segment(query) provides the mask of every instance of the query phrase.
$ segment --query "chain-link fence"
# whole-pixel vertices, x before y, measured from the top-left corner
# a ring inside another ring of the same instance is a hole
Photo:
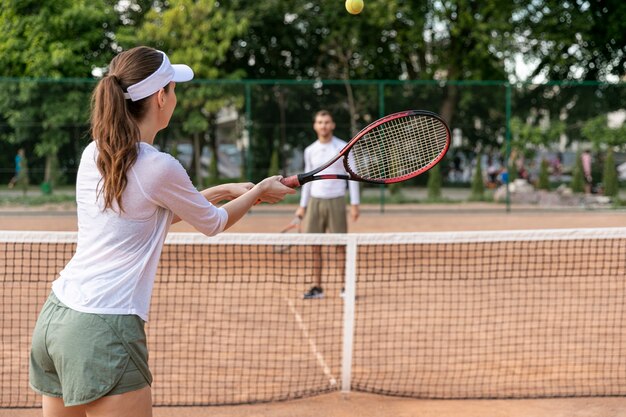
[[[177,86],[178,106],[168,127],[156,137],[155,146],[178,157],[198,186],[239,178],[256,181],[270,174],[293,174],[303,170],[302,150],[316,138],[312,129],[313,114],[320,109],[330,110],[336,122],[336,136],[347,139],[371,122],[386,114],[409,109],[429,110],[440,114],[449,122],[453,136],[451,149],[439,168],[443,192],[416,200],[449,199],[447,190],[463,190],[458,198],[516,204],[578,205],[594,196],[597,202],[617,202],[612,181],[626,180],[626,153],[622,153],[626,139],[624,99],[626,84],[552,82],[539,85],[483,81],[438,82],[433,81],[249,80],[198,80]],[[96,81],[69,79],[0,79],[0,178],[5,185],[15,176],[17,149],[24,148],[31,184],[73,184],[81,152],[89,141],[89,116],[90,96]],[[411,201],[411,190],[425,188],[429,176],[425,175],[383,191],[377,186],[364,186],[365,195],[371,194],[376,201]],[[587,149],[590,157],[582,156]]]

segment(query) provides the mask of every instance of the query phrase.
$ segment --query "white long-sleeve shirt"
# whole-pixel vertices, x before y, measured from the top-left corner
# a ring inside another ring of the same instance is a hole
[[[327,162],[337,155],[341,149],[346,146],[346,142],[334,136],[328,143],[323,143],[318,140],[306,148],[304,152],[305,172],[311,171]],[[346,180],[336,179],[331,180],[322,180],[310,182],[303,185],[301,192],[300,207],[307,207],[310,197],[329,199],[345,196],[346,188]],[[318,174],[335,174],[346,175],[347,173],[344,168],[343,163],[343,159],[340,159]],[[350,195],[350,204],[357,205],[360,203],[359,186],[357,182],[353,181],[347,181]]]
[[[94,141],[83,152],[77,176],[76,192],[78,223],[78,239],[76,252],[52,286],[55,295],[67,306],[80,312],[107,314],[135,314],[147,321],[154,280],[163,244],[170,225],[175,214],[208,236],[221,232],[227,223],[228,215],[226,211],[211,204],[195,189],[182,165],[174,158],[168,154],[160,152],[151,145],[141,142],[136,162],[127,172],[127,186],[122,195],[123,213],[109,209],[102,211],[104,204],[102,195],[98,195],[97,190],[102,177],[96,165],[97,148]]]

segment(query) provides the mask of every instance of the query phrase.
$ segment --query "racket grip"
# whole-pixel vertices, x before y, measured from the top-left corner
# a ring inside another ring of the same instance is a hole
[[[291,188],[295,188],[301,185],[297,175],[293,175],[282,179],[280,180],[282,184]]]

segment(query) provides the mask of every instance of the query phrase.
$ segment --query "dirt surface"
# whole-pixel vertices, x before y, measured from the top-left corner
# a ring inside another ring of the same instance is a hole
[[[473,204],[468,203],[456,205],[409,205],[385,206],[382,213],[380,205],[362,206],[361,215],[357,222],[349,222],[349,232],[360,233],[407,232],[493,230],[603,227],[621,227],[626,225],[626,212],[611,210],[541,210],[531,207],[517,207],[508,214],[503,206],[488,204]],[[43,208],[12,207],[0,209],[0,230],[32,230],[75,231],[77,222],[75,211],[62,206],[58,207],[51,206]],[[279,233],[291,220],[296,206],[260,206],[253,209],[241,220],[227,231],[233,233]],[[171,232],[195,232],[194,228],[183,222],[172,225]]]
[[[304,399],[277,403],[250,405],[211,407],[158,407],[153,410],[154,417],[375,417],[553,417],[626,417],[626,398],[585,398],[563,399],[513,400],[457,400],[453,401],[433,400],[419,400],[358,393],[345,394],[335,393]],[[40,409],[0,409],[0,417],[34,417],[43,415]]]
[[[356,393],[345,394],[333,393],[299,400],[255,405],[209,407],[155,408],[154,417],[172,417],[183,416],[198,417],[213,416],[223,417],[258,416],[278,417],[289,416],[313,417],[324,416],[349,417],[391,416],[440,417],[609,417],[626,416],[626,398],[577,398],[571,399],[434,401]],[[453,205],[387,206],[382,214],[379,206],[362,206],[362,217],[355,223],[350,223],[350,231],[356,233],[491,230],[604,227],[620,227],[626,225],[626,213],[621,211],[587,211],[583,210],[549,211],[518,207],[509,214],[501,206],[474,204]],[[71,231],[76,230],[76,216],[70,207],[49,207],[36,209],[12,207],[0,210],[0,230],[38,230]],[[296,206],[283,206],[275,207],[261,206],[255,208],[243,219],[228,231],[238,233],[279,232],[291,219]],[[0,417],[20,417],[41,416],[41,409],[0,409]],[[170,229],[175,232],[194,232],[193,227],[180,222]]]

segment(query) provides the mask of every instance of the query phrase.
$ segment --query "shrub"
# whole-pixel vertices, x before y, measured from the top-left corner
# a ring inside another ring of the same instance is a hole
[[[576,155],[576,161],[573,169],[572,178],[570,186],[573,192],[581,193],[584,192],[584,176],[581,155],[580,150]]]
[[[435,165],[434,167],[430,169],[427,187],[428,191],[428,199],[433,200],[437,200],[441,198],[441,181],[442,183],[441,173],[439,165]]]
[[[604,163],[604,167],[602,180],[604,191],[604,195],[612,197],[618,197],[619,187],[614,155],[613,150],[609,147]]]
[[[547,160],[546,159],[542,159],[541,163],[539,176],[538,183],[538,189],[545,190],[549,190],[550,188],[549,177],[549,164]]]
[[[481,155],[479,154],[476,158],[476,165],[472,179],[471,188],[471,192],[470,201],[480,201],[484,200],[484,194],[485,188],[483,176],[482,172]]]

